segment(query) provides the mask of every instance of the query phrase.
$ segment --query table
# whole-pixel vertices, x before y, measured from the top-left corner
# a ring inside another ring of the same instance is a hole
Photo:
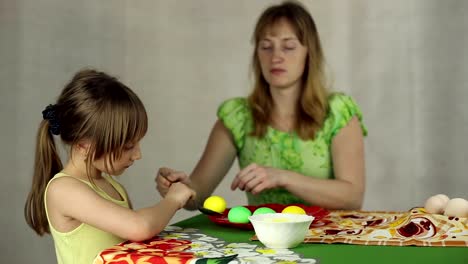
[[[306,257],[318,259],[322,263],[389,263],[396,264],[409,263],[413,264],[420,263],[433,263],[468,264],[468,247],[439,247],[391,246],[372,246],[341,244],[302,244],[292,250]],[[245,242],[260,245],[260,241],[250,241],[250,238],[254,235],[254,231],[242,230],[217,225],[212,222],[204,215],[198,215],[174,224],[176,226],[184,228],[197,228],[207,235],[220,238],[227,242]]]

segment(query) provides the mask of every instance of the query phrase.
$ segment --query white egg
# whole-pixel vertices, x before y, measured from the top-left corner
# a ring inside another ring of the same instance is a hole
[[[446,195],[442,194],[438,194],[433,196],[428,199],[427,200],[424,207],[428,213],[437,214],[441,214],[443,213],[447,203],[448,203],[449,199]]]
[[[443,194],[438,194],[434,196],[437,197],[438,197],[443,200],[446,205],[447,203],[450,199],[447,195]]]
[[[449,201],[446,206],[444,214],[448,216],[457,217],[468,217],[468,201],[465,200],[461,198],[456,198],[449,200]]]

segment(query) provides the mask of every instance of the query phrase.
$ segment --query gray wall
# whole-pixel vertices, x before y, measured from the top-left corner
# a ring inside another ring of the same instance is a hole
[[[143,142],[143,159],[135,164],[121,180],[128,190],[135,206],[139,208],[157,202],[160,198],[155,190],[153,178],[158,167],[167,165],[189,172],[199,158],[212,125],[216,119],[215,112],[219,103],[229,97],[246,95],[249,90],[248,66],[252,48],[249,42],[255,20],[263,8],[274,1],[225,0],[175,1],[118,1],[0,0],[0,115],[2,123],[0,162],[4,176],[0,178],[2,213],[1,219],[3,260],[21,262],[53,263],[55,259],[51,237],[39,238],[26,225],[23,218],[23,206],[31,181],[34,139],[43,108],[55,99],[65,82],[81,67],[92,66],[118,76],[138,93],[146,104],[150,119],[149,131]],[[369,133],[366,143],[367,185],[365,210],[405,210],[422,204],[428,196],[445,192],[448,196],[468,198],[467,150],[468,108],[464,102],[468,95],[468,55],[466,49],[468,45],[468,2],[461,0],[357,0],[349,1],[312,0],[304,1],[316,19],[336,89],[352,95],[361,106]],[[228,187],[236,166],[215,193],[228,198],[229,206],[245,204],[243,193],[230,191]],[[180,211],[173,220],[178,221],[195,213]]]

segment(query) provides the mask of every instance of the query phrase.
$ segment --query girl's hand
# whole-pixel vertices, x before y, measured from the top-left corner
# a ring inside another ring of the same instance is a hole
[[[170,168],[163,167],[159,169],[157,174],[155,178],[156,186],[156,188],[162,197],[165,197],[171,185],[176,182],[181,182],[187,185],[190,185],[190,181],[189,178],[187,174],[183,172],[174,170]]]
[[[164,199],[169,199],[176,202],[177,203],[179,207],[178,206],[179,209],[183,208],[188,201],[188,200],[193,199],[196,195],[195,191],[193,191],[190,187],[185,184],[181,182],[176,182],[172,183],[168,190]]]
[[[261,166],[254,163],[241,170],[236,176],[231,185],[231,189],[234,190],[237,188],[244,191],[251,192],[252,194],[256,194],[260,193],[265,190],[274,188],[281,187],[283,180],[286,171],[269,167]]]

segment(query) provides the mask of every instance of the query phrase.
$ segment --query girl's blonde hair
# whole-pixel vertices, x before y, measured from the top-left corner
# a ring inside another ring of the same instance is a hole
[[[51,105],[43,111],[44,119],[40,123],[37,135],[33,180],[31,189],[25,205],[24,212],[27,224],[39,234],[50,233],[45,210],[44,196],[46,187],[50,179],[63,168],[54,140],[53,134],[59,135],[62,141],[69,146],[74,146],[81,140],[87,140],[91,143],[86,162],[87,175],[90,182],[93,182],[90,174],[93,160],[104,157],[107,171],[113,170],[113,162],[121,157],[125,144],[141,139],[147,132],[147,115],[143,104],[134,92],[115,78],[105,73],[87,69],[78,72],[64,88],[55,105]]]
[[[328,94],[324,69],[324,57],[319,37],[315,23],[313,19],[306,9],[299,3],[287,1],[281,4],[272,6],[266,9],[261,15],[257,22],[252,39],[255,47],[252,59],[252,69],[254,77],[254,89],[248,99],[255,125],[252,135],[258,137],[263,137],[271,120],[273,105],[272,97],[269,89],[269,85],[262,74],[261,67],[258,56],[258,49],[259,41],[263,38],[266,31],[277,23],[282,19],[286,19],[293,27],[297,37],[302,45],[306,47],[308,52],[303,77],[303,85],[297,108],[297,115],[295,127],[296,133],[303,139],[313,139],[316,133],[322,126],[327,114],[328,108]]]

